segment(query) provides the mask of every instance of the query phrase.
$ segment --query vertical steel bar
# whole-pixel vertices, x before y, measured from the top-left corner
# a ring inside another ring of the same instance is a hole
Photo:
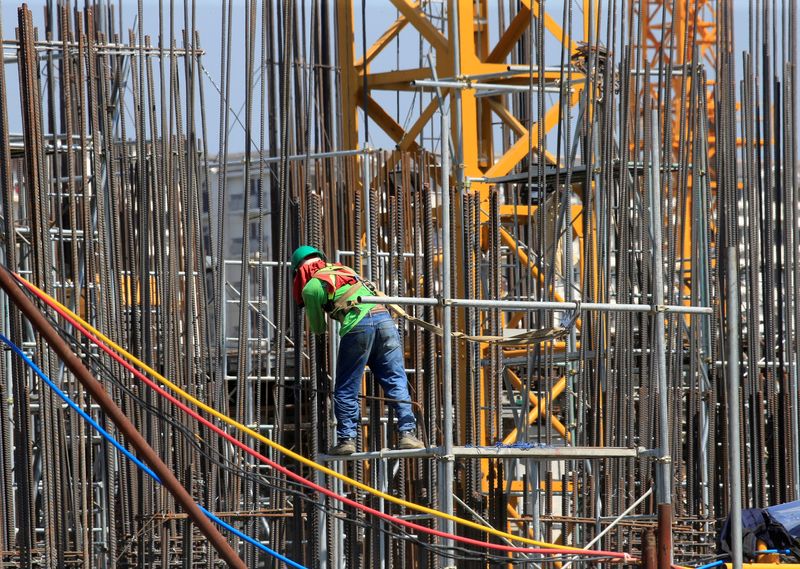
[[[664,328],[665,323],[664,312],[658,309],[664,302],[663,262],[662,257],[662,229],[660,185],[660,172],[658,119],[655,115],[652,122],[653,128],[652,163],[650,167],[653,182],[650,186],[651,194],[651,205],[650,220],[653,243],[653,304],[657,307],[654,319],[655,352],[658,395],[658,415],[660,460],[657,467],[658,472],[657,487],[657,500],[659,504],[671,503],[671,471],[669,459],[669,441],[668,396]]]
[[[102,385],[90,372],[64,341],[21,289],[7,270],[0,268],[0,285],[15,305],[22,311],[33,326],[42,336],[49,346],[81,382],[85,388],[98,403],[131,445],[159,477],[166,488],[174,495],[176,500],[223,557],[231,566],[246,569],[244,564],[219,531],[202,512],[189,493],[179,482],[170,468],[163,462],[105,390]]]
[[[19,493],[15,502],[13,464],[18,473],[22,463],[16,463],[16,458],[24,455],[20,444],[15,445],[15,438],[21,427],[16,422],[19,412],[16,403],[12,412],[6,402],[24,379],[23,369],[18,358],[11,360],[10,355],[2,354],[3,362],[9,365],[0,365],[0,430],[0,449],[3,453],[0,463],[0,488],[5,506],[0,522],[3,526],[0,530],[0,546],[10,549],[15,540],[16,525],[19,529],[18,542],[20,564],[28,562],[29,550],[28,538],[29,531],[27,519],[15,524],[18,517],[26,511],[29,503],[27,483],[26,476],[17,477]],[[10,150],[5,61],[0,61],[0,204],[3,214],[3,233],[4,245],[0,259],[6,266],[17,268],[17,246],[15,226],[14,183]],[[6,301],[2,298],[0,331],[21,341],[21,319],[18,311],[6,310]],[[3,21],[0,13],[0,46],[3,39],[2,27]],[[8,372],[14,380],[9,381]]]
[[[363,272],[365,279],[371,281],[376,277],[372,273],[373,260],[372,259],[372,243],[374,236],[372,235],[370,217],[372,209],[370,183],[371,178],[370,167],[370,154],[365,154],[361,156],[362,173],[362,192],[364,203],[364,222],[365,242],[366,258],[364,264]],[[361,236],[356,234],[356,250],[361,248],[360,242]],[[354,267],[358,271],[359,267]]]
[[[726,249],[727,303],[727,364],[728,378],[727,385],[728,423],[727,427],[729,446],[728,458],[729,462],[728,469],[730,500],[731,545],[733,565],[733,569],[741,569],[743,561],[742,538],[742,484],[740,467],[741,459],[740,436],[740,415],[739,394],[740,372],[739,364],[740,350],[738,270],[736,248],[729,245]]]
[[[454,473],[453,442],[452,358],[452,307],[445,301],[442,311],[442,326],[443,330],[442,345],[442,371],[443,379],[442,386],[443,414],[442,431],[444,455],[442,459],[441,491],[442,511],[447,514],[453,515],[453,477]],[[442,282],[442,298],[448,300],[451,296],[451,254],[450,213],[450,149],[448,144],[450,129],[448,103],[443,99],[441,103],[441,179],[442,251],[441,266]],[[452,533],[454,523],[450,520],[441,520],[442,531]],[[452,546],[452,540],[447,539],[443,541],[444,547]]]
[[[661,527],[665,524],[671,525],[671,475],[669,427],[670,423],[668,413],[669,406],[666,359],[665,322],[664,312],[657,309],[654,318],[654,335],[655,343],[653,347],[656,364],[658,404],[659,460],[656,466],[656,491],[659,508],[659,569],[665,569],[671,565],[671,527]],[[656,110],[645,109],[653,114],[652,125],[652,139],[650,173],[653,181],[650,185],[651,197],[650,223],[652,236],[653,258],[653,303],[656,307],[664,305],[664,293],[662,247],[662,227],[660,169],[660,147],[659,124]]]

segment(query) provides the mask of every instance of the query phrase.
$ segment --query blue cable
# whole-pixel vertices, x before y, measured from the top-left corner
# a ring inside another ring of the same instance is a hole
[[[161,480],[150,468],[123,446],[97,422],[70,399],[68,395],[55,385],[53,381],[48,377],[43,372],[21,349],[2,334],[0,334],[0,339],[10,347],[16,354],[20,356],[27,365],[63,400],[115,447],[126,455],[140,468],[160,484]]]
[[[44,382],[70,407],[74,410],[109,442],[157,482],[161,484],[160,478],[145,464],[120,443],[89,415],[84,411],[64,392],[16,345],[9,339],[0,333],[0,339],[12,349],[34,372]],[[232,526],[198,504],[198,506],[205,515],[215,523],[231,532],[241,539],[267,553],[289,566],[298,569],[307,569],[306,567],[282,555]]]

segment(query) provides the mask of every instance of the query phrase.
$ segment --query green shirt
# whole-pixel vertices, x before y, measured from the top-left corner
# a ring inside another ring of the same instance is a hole
[[[326,285],[317,278],[311,278],[302,290],[302,295],[311,331],[315,334],[324,334],[327,328],[326,324],[324,306],[328,301],[328,294]],[[376,304],[360,303],[353,309],[347,312],[341,324],[339,335],[344,337]],[[359,292],[350,299],[356,300],[358,296],[373,296],[372,291],[361,283],[339,287],[335,292],[334,300],[339,298],[350,290],[351,286],[360,286]]]

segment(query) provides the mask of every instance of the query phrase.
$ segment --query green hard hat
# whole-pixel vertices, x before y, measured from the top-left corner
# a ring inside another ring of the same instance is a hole
[[[295,250],[292,256],[291,261],[292,270],[296,271],[299,265],[306,259],[310,257],[318,257],[326,261],[326,257],[322,251],[312,246],[306,245],[302,245]]]

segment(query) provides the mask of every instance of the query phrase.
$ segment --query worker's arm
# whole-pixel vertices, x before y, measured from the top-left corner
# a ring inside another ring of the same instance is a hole
[[[315,334],[324,334],[327,329],[325,314],[323,307],[327,300],[327,291],[324,284],[318,279],[312,278],[303,289],[302,294],[311,332]]]

